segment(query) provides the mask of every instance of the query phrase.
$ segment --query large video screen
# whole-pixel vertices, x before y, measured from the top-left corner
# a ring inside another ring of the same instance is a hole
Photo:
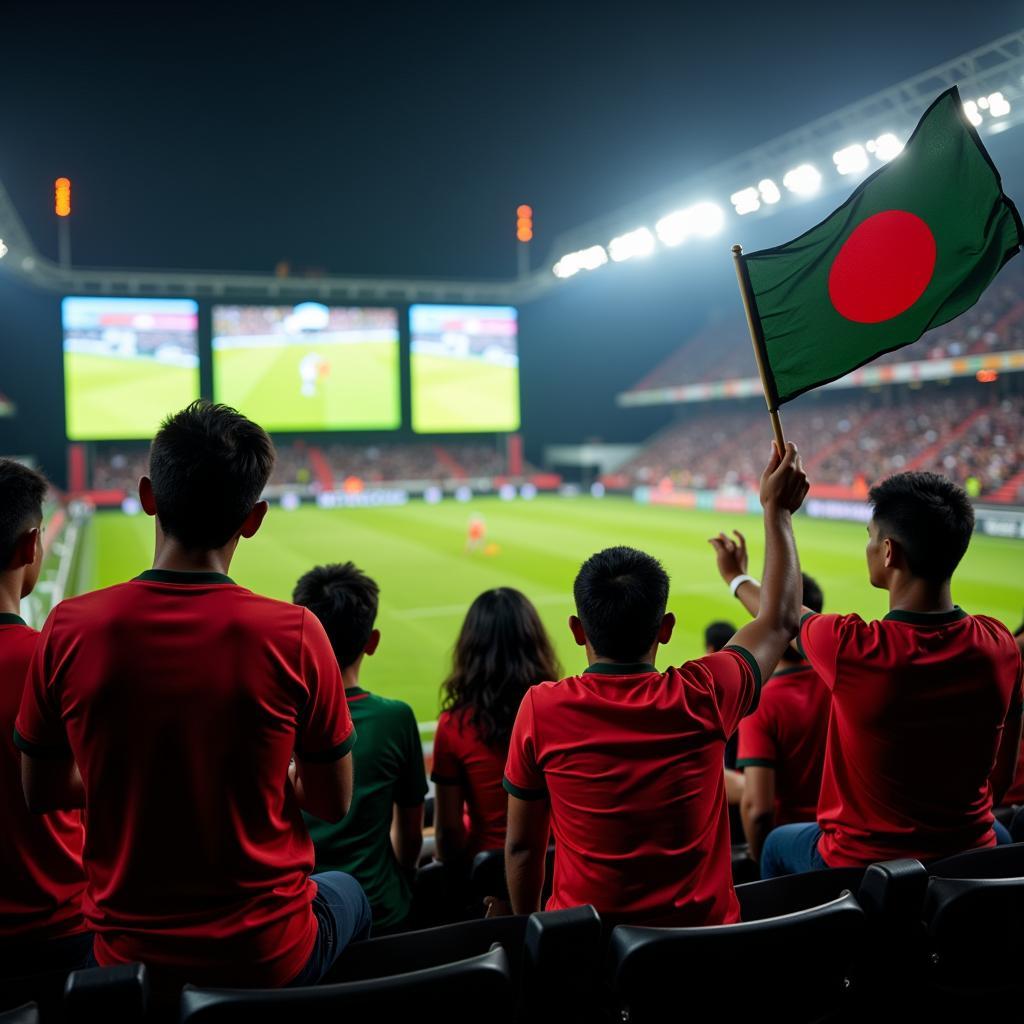
[[[215,400],[235,407],[270,431],[386,430],[401,426],[398,312],[394,309],[329,307],[313,301],[291,306],[215,306],[213,310],[213,356]]]
[[[517,340],[517,311],[514,307],[418,304],[410,306],[412,423],[414,431],[422,433],[464,432],[508,432],[520,427],[519,382]]]
[[[197,333],[198,303],[189,299],[66,297],[62,302],[66,420],[66,433],[70,440],[141,439],[153,437],[163,418],[199,398],[200,388]]]

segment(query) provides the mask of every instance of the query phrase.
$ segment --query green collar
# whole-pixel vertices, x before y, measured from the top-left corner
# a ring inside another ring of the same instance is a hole
[[[368,696],[370,692],[358,686],[349,688],[345,688],[345,693],[346,697],[359,697]]]
[[[12,613],[0,613],[0,625],[28,625],[19,615]]]
[[[189,584],[193,585],[218,584],[234,584],[233,580],[227,575],[210,571],[187,571],[160,569],[148,569],[135,578],[136,581],[170,584]]]
[[[949,611],[924,613],[904,611],[899,609],[891,611],[883,618],[887,621],[896,621],[914,625],[940,626],[967,618],[968,614],[958,606]]]
[[[598,662],[587,667],[584,674],[604,674],[620,676],[657,673],[657,669],[654,665],[646,663],[616,663]]]

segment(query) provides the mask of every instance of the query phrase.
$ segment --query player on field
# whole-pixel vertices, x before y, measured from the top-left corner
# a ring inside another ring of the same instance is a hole
[[[53,611],[44,626],[15,727],[29,805],[40,811],[87,806],[85,918],[95,934],[94,955],[100,966],[142,961],[159,989],[183,982],[230,986],[278,986],[318,981],[351,939],[368,935],[371,910],[357,881],[336,871],[312,877],[313,847],[301,815],[302,808],[328,821],[343,817],[351,801],[353,729],[338,663],[317,617],[301,607],[261,597],[235,584],[226,574],[238,543],[256,534],[268,509],[260,498],[274,463],[274,448],[263,429],[227,407],[198,402],[165,421],[151,446],[150,475],[139,482],[141,505],[157,521],[154,567],[125,583],[65,601]]]
[[[482,549],[486,540],[486,524],[484,518],[475,512],[471,517],[468,524],[466,547],[466,552],[474,552]]]
[[[758,618],[741,628],[724,650],[661,673],[653,664],[659,645],[669,641],[676,619],[666,609],[670,581],[658,561],[631,548],[610,548],[591,557],[581,568],[574,585],[577,612],[568,623],[578,645],[585,647],[590,665],[581,675],[532,687],[524,698],[514,726],[504,778],[509,800],[506,870],[513,912],[530,913],[540,908],[549,826],[555,839],[553,888],[548,910],[592,903],[606,921],[674,925],[710,925],[739,921],[739,907],[732,883],[728,814],[722,765],[725,744],[743,716],[755,708],[762,679],[769,676],[798,629],[801,584],[790,515],[800,507],[808,486],[795,448],[791,444],[784,455],[776,447],[760,482],[766,534],[765,599]]]
[[[918,472],[894,475],[869,491],[874,513],[868,527],[867,562],[871,585],[888,591],[890,612],[880,621],[865,622],[857,615],[823,615],[804,607],[798,647],[833,695],[826,757],[816,823],[785,825],[769,834],[762,853],[763,877],[822,868],[866,865],[876,861],[909,857],[929,861],[1010,838],[991,813],[1012,782],[1021,734],[1022,657],[1007,627],[987,616],[972,616],[953,603],[950,578],[967,549],[974,526],[974,512],[964,491],[942,476]],[[721,571],[750,612],[757,613],[764,591],[734,564]]]
[[[317,390],[317,384],[323,372],[323,362],[319,354],[315,352],[309,352],[299,361],[299,372],[301,384],[300,393],[306,397],[315,397]]]
[[[376,582],[351,563],[315,567],[298,580],[293,595],[294,602],[311,610],[324,626],[342,671],[349,708],[359,741],[353,753],[354,777],[352,803],[347,815],[338,822],[325,822],[308,813],[305,817],[316,852],[316,871],[339,870],[352,874],[362,886],[373,910],[375,934],[400,930],[407,922],[412,904],[412,884],[422,846],[424,807],[427,787],[422,746],[415,715],[407,703],[373,694],[360,686],[363,658],[375,655],[382,635],[375,625],[380,591]]]
[[[502,780],[512,726],[524,695],[531,685],[560,676],[560,669],[549,638],[534,606],[520,591],[501,587],[480,594],[469,608],[454,651],[452,671],[443,686],[443,708],[435,734],[432,779],[436,786],[435,826],[437,859],[449,864],[467,866],[479,851],[505,848],[507,799]]]
[[[85,966],[92,948],[92,935],[87,930],[80,907],[86,879],[82,867],[83,829],[78,811],[35,814],[27,808],[21,782],[19,753],[10,741],[22,696],[23,684],[40,635],[20,618],[20,601],[34,590],[42,562],[42,504],[47,488],[46,481],[36,472],[12,460],[0,459],[0,726],[4,745],[0,755],[0,802],[3,819],[3,838],[0,842],[0,939],[5,951],[0,966],[0,978],[22,977],[47,971],[72,970]]]

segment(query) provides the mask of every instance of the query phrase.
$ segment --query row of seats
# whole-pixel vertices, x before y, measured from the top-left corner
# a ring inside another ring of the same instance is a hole
[[[897,860],[859,869],[824,871],[737,886],[743,921],[739,924],[700,928],[652,928],[603,922],[593,907],[463,922],[370,940],[350,946],[322,986],[268,990],[215,990],[187,986],[170,1007],[152,1003],[143,965],[74,972],[67,980],[62,1013],[69,1023],[177,1019],[188,1024],[221,1024],[359,1019],[359,1015],[402,1016],[417,1022],[512,1021],[660,1021],[689,1012],[722,1020],[792,1021],[892,1019],[929,1014],[944,1019],[974,1015],[983,1001],[1020,993],[1019,940],[1024,914],[1024,844],[968,852],[926,867],[916,860]],[[22,1008],[0,1020],[29,1022],[33,1009]]]

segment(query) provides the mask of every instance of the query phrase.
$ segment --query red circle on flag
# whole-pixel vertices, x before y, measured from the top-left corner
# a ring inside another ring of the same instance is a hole
[[[926,222],[914,214],[901,210],[887,210],[867,218],[852,232],[836,256],[829,273],[828,288],[832,304],[844,318],[860,323],[877,323],[893,318],[911,307],[925,291],[933,275],[936,257],[936,240]]]

